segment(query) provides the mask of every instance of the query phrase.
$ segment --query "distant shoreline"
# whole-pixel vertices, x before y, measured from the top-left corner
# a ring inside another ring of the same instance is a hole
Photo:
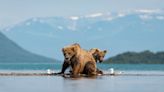
[[[163,51],[157,52],[155,53],[148,50],[140,52],[125,52],[121,54],[119,54],[110,58],[106,60],[105,61],[104,63],[119,64],[164,64],[164,53]]]

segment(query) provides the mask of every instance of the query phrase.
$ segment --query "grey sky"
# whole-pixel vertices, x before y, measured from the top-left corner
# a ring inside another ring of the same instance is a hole
[[[164,0],[0,0],[0,29],[1,29],[7,26],[27,19],[33,17],[41,17],[60,16],[64,16],[79,15],[83,15],[100,12],[105,12],[114,11],[114,12],[127,10],[142,9],[164,9]]]

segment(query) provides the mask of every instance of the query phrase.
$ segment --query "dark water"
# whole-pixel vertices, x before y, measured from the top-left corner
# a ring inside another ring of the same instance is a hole
[[[109,68],[113,68],[117,70],[137,70],[146,71],[144,70],[148,71],[155,70],[160,71],[164,71],[164,64],[98,64],[98,68],[102,69],[103,70],[108,70]],[[50,63],[46,64],[48,63],[44,64],[28,64],[24,63],[24,64],[19,63],[17,64],[0,64],[0,70],[45,70],[49,69],[56,70],[60,70],[62,66],[62,63]]]

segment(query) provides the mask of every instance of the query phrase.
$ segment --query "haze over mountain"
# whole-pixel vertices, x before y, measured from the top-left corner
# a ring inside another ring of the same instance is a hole
[[[159,51],[164,50],[164,45],[163,41],[164,37],[164,10],[155,9],[157,10],[139,10],[114,13],[115,12],[101,13],[97,13],[89,15],[81,16],[59,17],[36,17],[6,28],[3,31],[4,34],[24,48],[32,52],[40,54],[49,57],[55,58],[63,61],[63,56],[61,52],[62,47],[74,43],[80,43],[81,47],[87,49],[94,48],[107,49],[109,52],[106,57],[107,58],[109,57],[125,51],[139,51],[146,50]]]
[[[31,53],[25,50],[16,44],[12,41],[10,40],[4,35],[0,32],[0,63],[48,63],[52,62],[51,63],[55,61],[55,60],[48,58],[38,55]]]

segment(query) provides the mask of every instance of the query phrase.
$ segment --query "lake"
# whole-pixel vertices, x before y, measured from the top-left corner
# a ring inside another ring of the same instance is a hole
[[[114,68],[116,72],[121,72],[124,74],[147,74],[151,76],[143,75],[144,76],[137,75],[131,76],[133,75],[127,76],[108,76],[110,75],[104,76],[98,76],[94,78],[90,78],[84,77],[76,79],[66,78],[61,77],[63,76],[0,76],[0,92],[164,92],[164,87],[163,89],[164,81],[164,65],[156,64],[158,65],[152,65],[154,64],[149,65],[141,64],[137,65],[125,64],[98,64],[98,67],[104,71],[105,73],[109,73],[109,68]],[[61,63],[56,63],[58,64],[0,64],[0,72],[44,72],[46,73],[48,68],[56,72],[60,71],[61,67]]]
[[[45,70],[49,69],[56,70],[60,70],[62,66],[62,63],[42,63],[44,64],[40,63],[39,64],[37,63],[30,63],[32,64],[24,63],[0,63],[0,70]],[[148,71],[147,70],[149,71],[154,70],[160,71],[164,71],[164,64],[102,64],[104,63],[100,64],[98,62],[97,66],[98,64],[98,68],[105,70],[107,70],[111,68],[113,68],[117,70],[126,70],[130,71],[135,70],[146,71],[144,70]]]

